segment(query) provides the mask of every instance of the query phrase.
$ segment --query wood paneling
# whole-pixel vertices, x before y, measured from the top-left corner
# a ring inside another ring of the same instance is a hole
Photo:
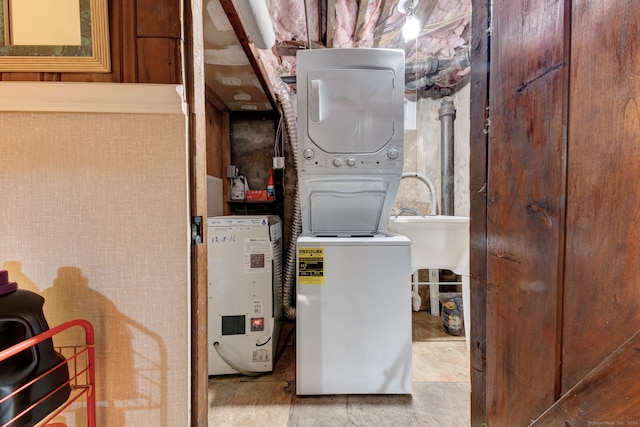
[[[205,85],[204,79],[203,22],[203,6],[201,0],[185,0],[183,4],[185,23],[184,59],[187,71],[184,76],[185,99],[189,107],[190,198],[191,204],[190,214],[202,218],[202,243],[191,245],[191,361],[190,427],[208,426],[208,351],[207,336],[208,332],[207,289],[208,278],[207,261],[207,236],[206,161],[207,139]]]
[[[474,321],[472,364],[472,425],[511,426],[527,425],[538,418],[535,425],[637,425],[640,416],[637,378],[640,287],[640,106],[640,11],[633,0],[581,0],[551,1],[503,0],[473,2],[474,24],[472,83],[473,106],[471,144],[473,163],[471,167],[472,219],[471,235]],[[488,98],[488,144],[478,132],[482,129],[482,101]],[[481,75],[483,59],[490,62],[488,85]],[[483,198],[481,184],[486,165],[487,195]],[[483,51],[484,30],[489,34],[489,51]],[[476,13],[489,10],[488,20]],[[486,242],[481,233],[486,219]],[[486,347],[486,367],[481,358]]]
[[[230,200],[230,183],[226,176],[226,166],[231,164],[230,137],[230,114],[223,101],[219,98],[207,87],[206,93],[207,141],[206,159],[207,167],[207,174],[219,178],[223,179],[222,186],[223,190],[221,203],[223,207],[223,214],[229,214],[229,207],[226,201]]]
[[[226,165],[230,164],[230,151],[229,146],[230,142],[229,133],[229,113],[225,105],[211,90],[206,90],[207,144],[207,148],[206,152],[207,162],[207,174],[216,177],[226,180]],[[224,203],[224,200],[220,202]]]
[[[6,73],[6,72],[0,74],[2,81],[44,81],[44,73],[26,72],[18,72]],[[53,74],[52,72],[48,74]]]
[[[173,0],[137,0],[137,33],[138,37],[165,37],[177,39],[181,38],[180,15],[180,2]],[[203,4],[199,0],[197,4]]]
[[[121,29],[118,33],[118,38],[120,39],[118,59],[121,63],[119,76],[121,81],[125,83],[134,83],[138,81],[138,65],[136,57],[138,53],[137,42],[137,20],[123,17],[131,17],[136,16],[136,1],[125,1],[119,4],[121,13],[114,12],[113,17],[119,17],[120,21]],[[112,42],[112,50],[115,49],[116,44]],[[112,58],[112,69],[113,67],[114,58]]]
[[[470,220],[470,246],[475,249],[470,252],[471,280],[470,286],[472,306],[480,308],[471,311],[471,356],[470,360],[471,392],[471,422],[473,426],[486,424],[487,410],[486,391],[486,308],[487,260],[486,252],[487,212],[487,142],[489,109],[488,108],[489,57],[488,32],[481,30],[489,27],[489,10],[487,2],[480,2],[473,5],[471,45],[470,49],[472,61],[471,69],[470,136],[470,151],[472,155],[470,165],[470,201],[473,208]]]
[[[138,83],[155,83],[168,84],[175,83],[180,84],[181,82],[179,67],[180,62],[179,51],[179,40],[168,38],[141,38],[137,40],[138,52]]]
[[[562,391],[567,391],[640,328],[640,285],[637,280],[640,275],[640,97],[640,11],[635,1],[605,0],[574,0],[571,66],[571,87],[569,127],[569,151],[567,204],[567,251],[565,289],[564,330]]]
[[[223,163],[222,162],[222,138],[221,140],[222,128],[221,123],[223,116],[209,104],[207,104],[207,150],[206,154],[207,158],[207,175],[225,179],[225,170]]]
[[[640,349],[640,330],[571,389],[555,404],[531,425],[536,427],[563,426],[571,427],[576,426],[638,426],[640,422],[640,364],[638,353]]]
[[[493,2],[489,95],[490,125],[488,151],[487,220],[486,351],[488,423],[492,426],[513,426],[524,425],[554,402],[556,377],[557,313],[562,226],[564,219],[563,205],[564,191],[563,90],[563,65],[564,7],[562,2],[552,1],[502,0]]]
[[[111,72],[107,73],[0,73],[0,81],[54,81],[140,83],[159,83],[182,84],[181,76],[180,45],[181,41],[180,0],[140,0],[136,2],[127,0],[109,0],[109,35],[111,47]]]

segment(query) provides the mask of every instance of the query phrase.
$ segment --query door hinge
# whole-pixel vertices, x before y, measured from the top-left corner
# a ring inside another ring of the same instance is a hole
[[[191,245],[198,245],[203,243],[202,223],[203,217],[201,216],[192,216],[191,223]]]

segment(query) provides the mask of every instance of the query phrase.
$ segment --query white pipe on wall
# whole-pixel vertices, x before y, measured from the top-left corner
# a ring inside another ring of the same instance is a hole
[[[236,0],[236,6],[239,14],[242,20],[246,30],[255,46],[259,49],[271,49],[275,43],[275,34],[267,5],[265,0]]]

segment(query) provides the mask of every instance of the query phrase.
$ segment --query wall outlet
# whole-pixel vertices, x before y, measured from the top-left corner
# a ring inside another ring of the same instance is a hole
[[[285,167],[285,158],[283,157],[273,157],[273,169],[284,169]]]

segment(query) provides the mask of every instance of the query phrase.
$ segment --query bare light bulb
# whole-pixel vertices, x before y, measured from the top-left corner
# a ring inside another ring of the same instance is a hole
[[[412,15],[411,14],[407,14],[402,30],[403,38],[407,41],[415,39],[418,35],[420,30],[420,25],[419,20]]]

